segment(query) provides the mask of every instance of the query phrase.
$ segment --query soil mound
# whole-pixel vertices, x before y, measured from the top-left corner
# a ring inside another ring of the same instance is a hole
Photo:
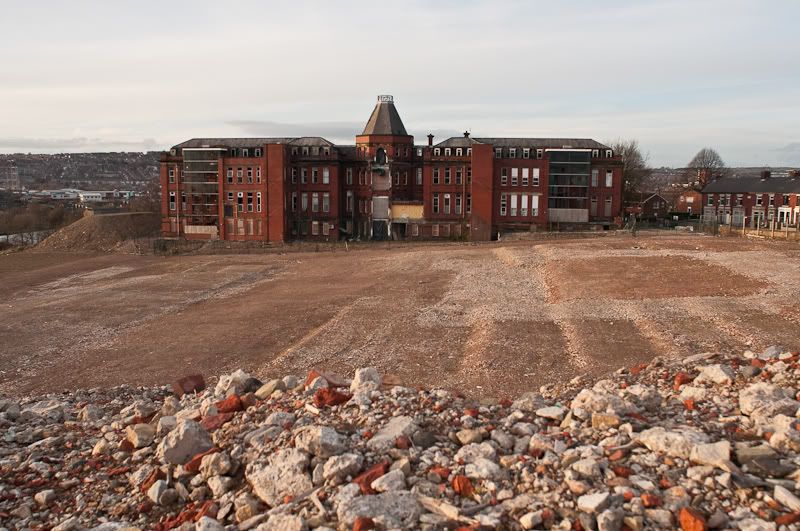
[[[146,245],[146,241],[136,241],[153,237],[158,235],[160,221],[157,214],[148,212],[135,213],[102,214],[87,216],[57,231],[36,246],[36,250],[83,252],[89,251],[135,253],[141,252],[141,248]]]

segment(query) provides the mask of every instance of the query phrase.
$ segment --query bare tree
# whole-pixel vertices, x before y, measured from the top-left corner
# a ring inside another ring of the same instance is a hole
[[[652,172],[647,163],[649,155],[643,154],[636,139],[619,139],[609,143],[615,154],[621,157],[623,166],[622,176],[623,180],[623,193],[626,199],[630,198],[632,194],[640,191],[643,184]]]
[[[723,178],[727,175],[728,170],[724,162],[718,153],[714,149],[706,147],[700,150],[687,165],[686,171],[689,184],[696,184],[697,189],[702,189],[712,180]]]

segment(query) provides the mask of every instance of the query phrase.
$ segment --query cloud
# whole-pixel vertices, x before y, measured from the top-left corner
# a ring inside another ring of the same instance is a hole
[[[774,151],[786,153],[800,153],[800,142],[791,142],[782,147],[776,148],[775,147]]]
[[[61,138],[0,138],[0,149],[5,150],[13,149],[23,151],[49,151],[64,150],[68,151],[81,150],[95,150],[102,151],[106,150],[125,151],[147,151],[157,149],[162,145],[154,139],[150,138],[139,140],[117,140],[83,137]]]
[[[364,124],[359,122],[321,122],[299,123],[287,123],[265,120],[234,120],[226,122],[248,135],[270,137],[286,137],[319,136],[331,140],[352,139],[363,130]]]

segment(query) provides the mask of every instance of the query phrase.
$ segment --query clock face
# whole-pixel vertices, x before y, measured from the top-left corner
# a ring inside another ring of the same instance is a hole
[[[381,102],[393,102],[393,96],[389,95],[379,95],[378,97],[378,101]]]

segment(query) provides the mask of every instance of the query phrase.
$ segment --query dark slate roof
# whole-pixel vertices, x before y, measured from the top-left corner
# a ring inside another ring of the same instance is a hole
[[[408,136],[406,130],[397,110],[392,101],[379,101],[376,105],[361,135],[395,135]]]
[[[173,146],[174,149],[212,147],[233,148],[242,148],[259,147],[268,144],[287,144],[296,139],[293,137],[272,137],[268,138],[194,138]]]
[[[800,193],[800,178],[771,177],[763,180],[759,177],[738,177],[720,179],[710,182],[702,191],[702,193],[775,193],[779,194],[796,193]]]
[[[554,148],[558,149],[562,148],[587,149],[608,149],[609,147],[594,140],[590,139],[568,138],[492,138],[483,137],[474,139],[477,141],[486,144],[491,144],[497,147],[548,148]]]
[[[476,140],[468,137],[461,136],[459,137],[452,137],[445,140],[439,143],[434,145],[434,147],[469,147],[476,143]]]
[[[289,143],[293,146],[326,146],[331,147],[335,145],[326,139],[322,137],[301,137],[293,140]]]

